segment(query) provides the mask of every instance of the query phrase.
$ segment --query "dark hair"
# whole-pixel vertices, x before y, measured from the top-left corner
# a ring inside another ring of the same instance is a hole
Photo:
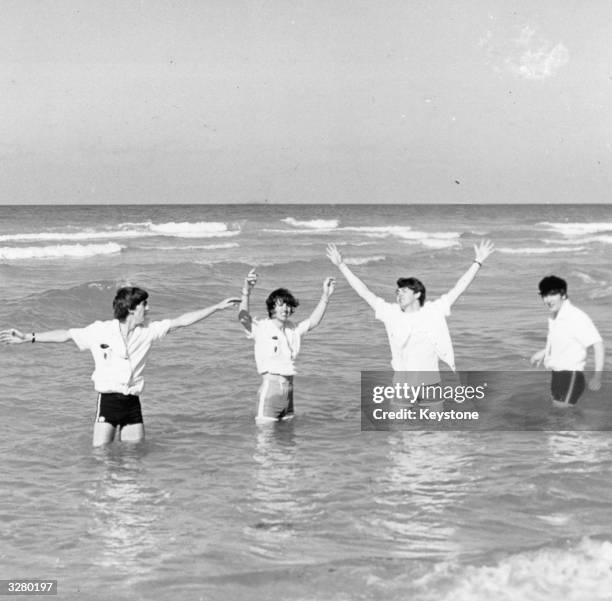
[[[130,311],[135,309],[140,303],[148,299],[148,293],[143,289],[136,287],[123,287],[118,289],[113,302],[114,317],[120,321],[125,321]]]
[[[539,283],[539,292],[541,296],[545,296],[553,294],[560,294],[564,297],[567,293],[567,284],[565,280],[556,276],[552,275],[543,278]]]
[[[418,299],[421,307],[425,303],[426,295],[426,291],[425,287],[421,281],[413,277],[407,278],[399,278],[397,281],[397,288],[408,288],[412,290],[415,294],[420,292],[421,293]]]
[[[285,303],[294,310],[299,306],[299,302],[286,288],[280,288],[273,291],[266,300],[266,303],[269,317],[272,317],[277,302]]]

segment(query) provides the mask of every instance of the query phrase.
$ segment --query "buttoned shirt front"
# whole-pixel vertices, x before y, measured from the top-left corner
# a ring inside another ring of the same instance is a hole
[[[438,372],[439,366],[437,360],[441,359],[454,370],[454,354],[451,340],[445,317],[450,315],[451,307],[446,294],[432,302],[427,302],[418,310],[414,312],[404,312],[397,303],[389,303],[378,297],[374,306],[375,310],[375,318],[382,321],[386,328],[392,355],[392,368],[396,371]]]
[[[144,385],[143,372],[148,354],[153,343],[167,334],[171,324],[170,320],[156,321],[138,326],[131,331],[126,339],[121,333],[119,321],[115,319],[107,321],[97,321],[84,328],[69,329],[69,333],[79,349],[91,351],[95,364],[95,369],[92,375],[95,390],[102,393],[113,392],[138,395],[142,392]]]
[[[261,320],[253,319],[251,326],[251,332],[246,335],[255,341],[255,357],[258,373],[268,373],[286,376],[296,375],[295,360],[301,348],[301,337],[310,329],[310,319],[305,320],[296,325],[290,322],[286,324],[284,328],[280,327],[270,318]]]
[[[548,319],[548,333],[544,363],[547,368],[557,371],[582,371],[585,367],[587,355],[587,348],[603,340],[589,316],[566,299],[562,304],[556,316]]]

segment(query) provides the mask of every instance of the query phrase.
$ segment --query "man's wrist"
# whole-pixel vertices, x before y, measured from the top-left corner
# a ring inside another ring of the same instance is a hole
[[[480,267],[482,267],[482,262],[476,259],[472,262],[475,263]]]

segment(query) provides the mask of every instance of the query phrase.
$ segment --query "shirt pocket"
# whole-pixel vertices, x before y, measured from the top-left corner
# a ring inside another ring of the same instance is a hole
[[[275,357],[279,356],[280,352],[280,339],[278,335],[274,335],[266,339],[266,346],[265,350],[266,354],[270,356]]]
[[[100,343],[96,350],[96,369],[101,377],[115,381],[127,383],[130,379],[131,375],[131,368],[129,359],[125,355],[125,350],[114,347],[106,343]]]

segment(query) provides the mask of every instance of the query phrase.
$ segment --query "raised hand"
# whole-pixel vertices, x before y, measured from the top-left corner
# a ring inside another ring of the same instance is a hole
[[[474,244],[475,258],[476,261],[482,264],[494,251],[494,247],[493,243],[489,240],[483,240],[478,246]]]
[[[244,290],[250,291],[256,284],[258,277],[257,272],[256,274],[255,268],[252,268],[247,275],[244,281]]]
[[[327,277],[324,282],[323,285],[323,291],[324,295],[328,298],[332,295],[335,289],[336,280],[332,277]]]
[[[326,255],[335,266],[339,267],[343,263],[343,259],[341,254],[338,250],[335,244],[329,243],[326,250]]]

